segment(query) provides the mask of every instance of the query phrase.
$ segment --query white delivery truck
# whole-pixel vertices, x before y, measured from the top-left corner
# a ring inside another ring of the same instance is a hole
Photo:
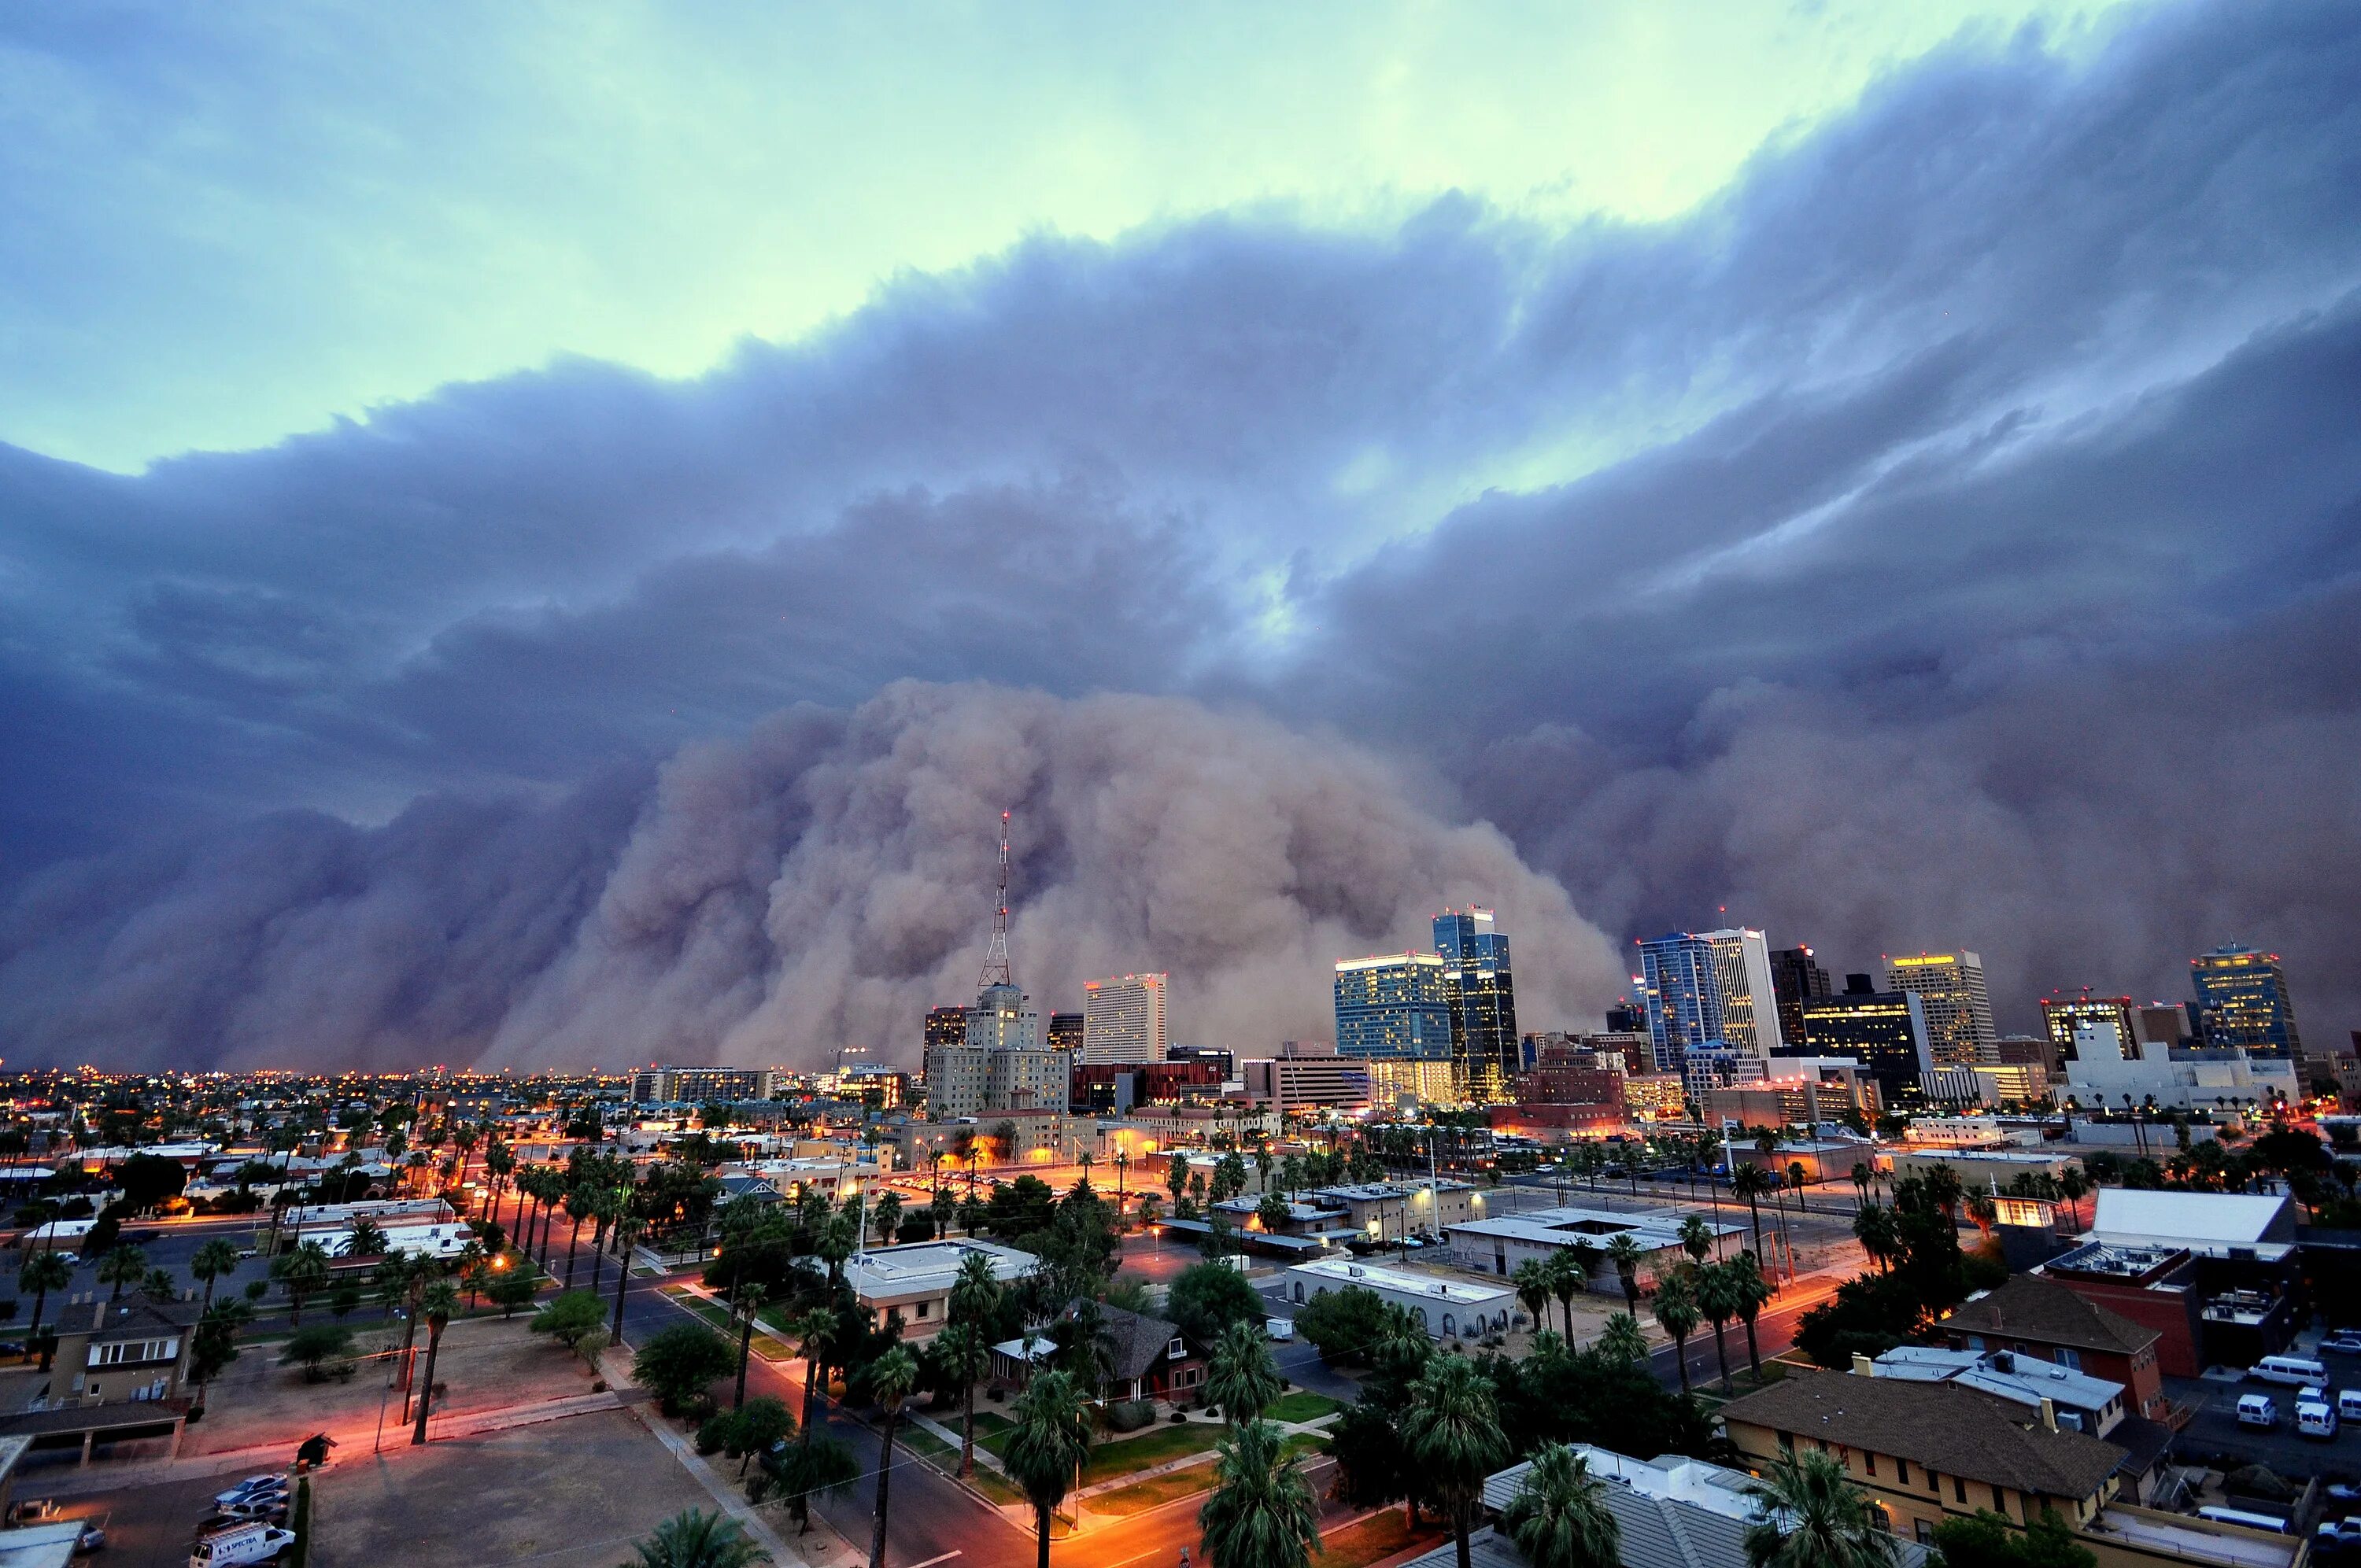
[[[230,1565],[258,1563],[275,1557],[293,1545],[295,1535],[290,1530],[254,1521],[211,1532],[198,1539],[189,1559],[189,1568],[226,1568]]]

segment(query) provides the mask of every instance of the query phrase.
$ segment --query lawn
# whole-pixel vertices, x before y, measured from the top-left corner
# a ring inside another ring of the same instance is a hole
[[[1202,1423],[1159,1426],[1134,1436],[1095,1445],[1084,1465],[1082,1480],[1085,1486],[1192,1454],[1212,1450],[1223,1429]]]
[[[1289,1436],[1282,1445],[1283,1457],[1291,1460],[1301,1456],[1327,1453],[1328,1440],[1324,1435],[1313,1433],[1301,1433]]]
[[[1430,1527],[1414,1533],[1404,1525],[1404,1509],[1393,1507],[1344,1529],[1323,1536],[1319,1568],[1362,1568],[1422,1543],[1436,1542],[1447,1538],[1439,1528]]]
[[[1091,1517],[1125,1517],[1149,1509],[1181,1497],[1202,1494],[1211,1486],[1212,1470],[1204,1465],[1192,1467],[1150,1478],[1083,1499],[1086,1511]]]
[[[1282,1397],[1267,1412],[1269,1418],[1282,1422],[1301,1423],[1312,1421],[1342,1409],[1340,1402],[1326,1396],[1308,1390],[1299,1390]]]

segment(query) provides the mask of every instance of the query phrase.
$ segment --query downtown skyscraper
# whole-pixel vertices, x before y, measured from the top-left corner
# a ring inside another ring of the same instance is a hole
[[[1689,1050],[1708,1046],[1725,1047],[1748,1056],[1768,1057],[1780,1041],[1774,987],[1765,934],[1758,930],[1727,928],[1698,933],[1679,932],[1641,942],[1642,985],[1657,1071],[1680,1072]]]
[[[1510,1083],[1521,1064],[1510,947],[1507,936],[1496,928],[1493,910],[1470,905],[1466,911],[1447,910],[1433,922],[1435,948],[1443,961],[1445,992],[1449,1003],[1454,1087],[1462,1100],[1479,1104],[1507,1103]]]
[[[1995,1059],[1998,1036],[1980,954],[1960,949],[1954,952],[1896,956],[1888,958],[1887,981],[1890,992],[1908,992],[1919,997],[1935,1064],[1941,1066],[1965,1066]]]
[[[2242,947],[2226,945],[2191,960],[2200,1038],[2210,1047],[2239,1047],[2251,1058],[2290,1061],[2302,1054],[2287,983],[2278,956]]]

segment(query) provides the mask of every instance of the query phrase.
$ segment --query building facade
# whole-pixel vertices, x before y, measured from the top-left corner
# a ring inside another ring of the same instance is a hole
[[[1767,945],[1762,931],[1731,928],[1698,933],[1675,933],[1641,943],[1642,983],[1656,1066],[1659,1071],[1679,1071],[1687,1050],[1718,1044],[1752,1056],[1766,1056],[1778,1044],[1775,999]]]
[[[1934,1061],[1940,1066],[1965,1066],[1990,1059],[1998,1038],[1981,955],[1961,949],[1953,952],[1889,957],[1887,963],[1887,990],[1918,996]]]
[[[1935,1068],[1922,1000],[1915,992],[1873,992],[1868,975],[1848,975],[1845,992],[1802,1003],[1806,1047],[1814,1056],[1847,1057],[1860,1063],[1875,1080],[1886,1105],[1898,1108],[1924,1104],[1927,1099],[1927,1082]]]
[[[631,1091],[631,1102],[646,1104],[697,1104],[715,1102],[729,1103],[774,1099],[783,1080],[790,1076],[784,1069],[682,1068],[666,1066],[641,1069],[634,1073]]]
[[[2132,1011],[2133,1003],[2129,997],[2094,997],[2085,991],[2072,996],[2056,992],[2041,1000],[2040,1006],[2053,1053],[2052,1069],[2062,1069],[2081,1059],[2081,1048],[2076,1041],[2076,1031],[2100,1024],[2113,1028],[2120,1058],[2137,1059],[2139,1035]]]
[[[1323,1042],[1283,1042],[1276,1058],[1248,1059],[1239,1064],[1245,1092],[1255,1103],[1282,1114],[1320,1108],[1352,1108],[1368,1104],[1370,1092],[1368,1063],[1339,1052]]]
[[[2229,945],[2191,959],[2191,979],[2196,996],[2198,1026],[2205,1045],[2243,1049],[2251,1058],[2291,1060],[2301,1055],[2301,1046],[2284,975],[2278,955]]]
[[[1453,1057],[1452,1009],[1444,960],[1439,955],[1413,951],[1337,962],[1334,975],[1337,1052],[1356,1058],[1395,1057],[1449,1061]]]
[[[1149,972],[1086,981],[1082,1058],[1085,1062],[1160,1062],[1166,1059],[1168,1046],[1166,1011],[1167,974]]]
[[[1437,954],[1443,961],[1445,992],[1450,1012],[1453,1065],[1457,1096],[1465,1102],[1499,1104],[1508,1101],[1510,1082],[1521,1064],[1509,940],[1496,927],[1493,910],[1471,905],[1464,911],[1451,910],[1434,917],[1433,931]]]
[[[1049,1049],[1073,1053],[1076,1060],[1083,1059],[1081,1054],[1085,1043],[1086,1017],[1083,1014],[1053,1012],[1049,1016],[1045,1030],[1045,1044]]]
[[[1788,1046],[1803,1045],[1801,1003],[1808,998],[1828,995],[1832,988],[1828,972],[1816,961],[1813,949],[1807,947],[1773,950],[1769,958],[1780,1025],[1781,1039]]]

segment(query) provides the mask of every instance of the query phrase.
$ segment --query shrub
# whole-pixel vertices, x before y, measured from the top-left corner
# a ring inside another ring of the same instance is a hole
[[[1126,1433],[1141,1430],[1151,1424],[1155,1419],[1152,1403],[1146,1400],[1112,1402],[1107,1409],[1107,1425],[1115,1431]]]
[[[695,1451],[701,1455],[708,1455],[719,1452],[728,1444],[733,1434],[735,1417],[732,1412],[720,1412],[708,1417],[698,1426],[694,1441]]]

